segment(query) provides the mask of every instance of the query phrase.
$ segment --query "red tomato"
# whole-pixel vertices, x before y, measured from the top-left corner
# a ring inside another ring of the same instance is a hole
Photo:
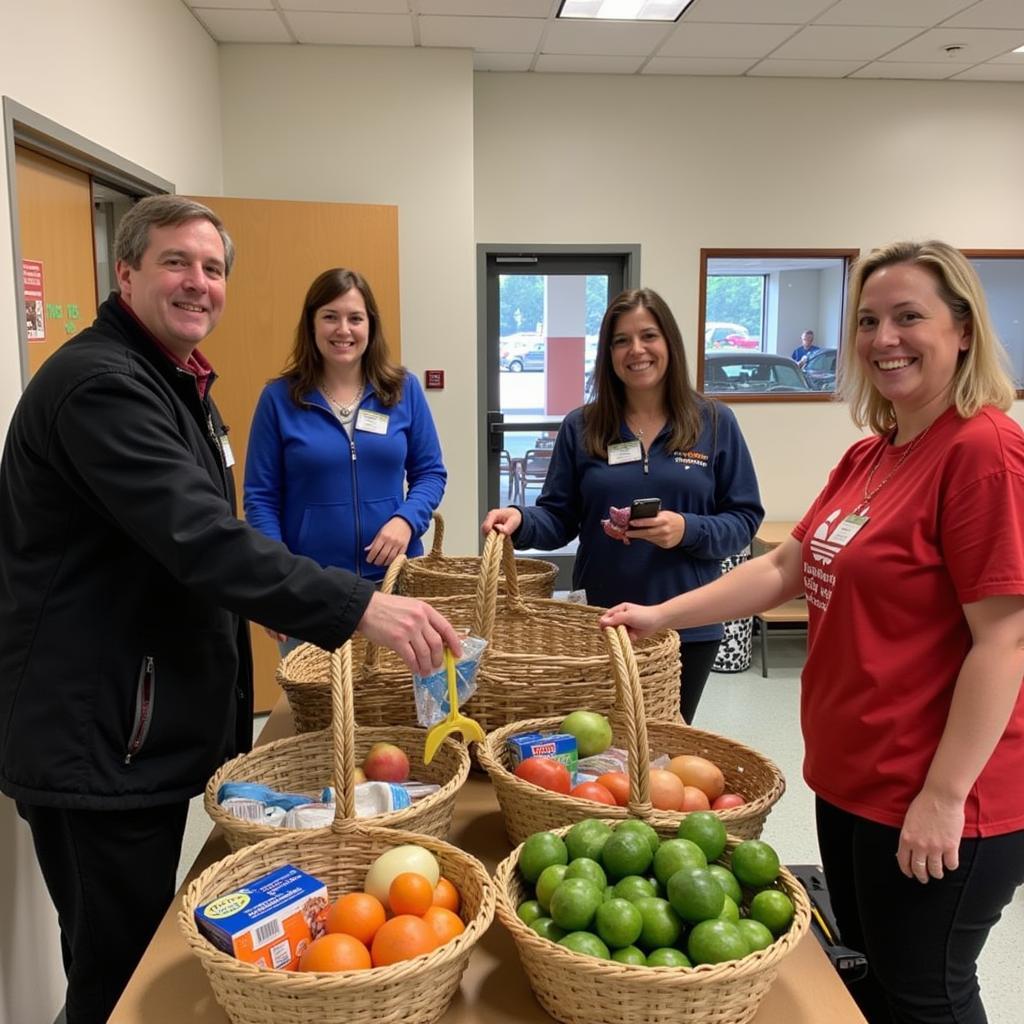
[[[610,791],[604,786],[596,782],[587,781],[579,784],[570,791],[571,796],[615,806],[616,800]]]
[[[517,777],[545,789],[559,793],[568,794],[571,788],[571,778],[569,772],[563,764],[551,758],[534,756],[523,760],[516,767],[514,773]]]
[[[721,810],[739,806],[745,804],[745,800],[741,795],[734,793],[723,793],[711,803],[712,810]]]

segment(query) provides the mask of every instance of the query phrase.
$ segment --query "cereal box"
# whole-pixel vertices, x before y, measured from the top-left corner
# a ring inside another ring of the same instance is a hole
[[[513,770],[521,761],[533,756],[548,757],[563,763],[569,772],[572,784],[576,784],[578,753],[576,738],[570,734],[542,734],[537,732],[515,734],[506,741],[507,748]]]
[[[295,970],[302,952],[323,930],[317,915],[328,905],[327,887],[321,882],[291,865],[286,865],[196,909],[195,915],[199,931],[219,948],[245,962],[268,968]]]

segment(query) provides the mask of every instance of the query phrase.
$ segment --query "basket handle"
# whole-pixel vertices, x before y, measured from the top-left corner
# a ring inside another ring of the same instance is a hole
[[[443,547],[445,526],[443,518],[439,512],[433,511],[432,516],[434,529],[431,548],[429,557],[435,559],[441,559],[443,556]]]
[[[398,582],[408,559],[405,554],[401,554],[396,557],[388,568],[381,585],[381,594],[393,594],[398,587]],[[367,668],[375,669],[379,666],[380,652],[379,645],[367,641],[364,663]]]
[[[329,673],[332,702],[332,737],[335,802],[335,810],[332,830],[338,831],[351,826],[356,821],[354,772],[355,768],[355,726],[353,696],[351,640],[347,642],[330,654]]]
[[[493,635],[496,615],[499,569],[502,552],[500,548],[502,536],[493,529],[485,538],[475,598],[472,630],[475,635],[490,642]]]
[[[506,593],[509,601],[512,606],[512,610],[519,614],[523,614],[527,612],[526,606],[521,594],[518,578],[518,567],[511,537],[502,534],[503,545],[502,550],[502,568],[505,578]]]
[[[628,806],[630,815],[646,819],[652,812],[649,772],[650,758],[643,697],[635,655],[626,628],[620,627],[604,629],[616,684],[617,698],[625,719],[630,787]]]

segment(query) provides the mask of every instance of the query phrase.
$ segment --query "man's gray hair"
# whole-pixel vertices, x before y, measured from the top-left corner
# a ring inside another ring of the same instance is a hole
[[[225,254],[225,276],[229,275],[234,259],[234,245],[219,217],[208,207],[186,197],[174,195],[159,195],[143,198],[124,215],[117,228],[114,246],[115,258],[138,270],[149,243],[149,228],[178,225],[197,219],[206,219],[216,228],[222,240]]]

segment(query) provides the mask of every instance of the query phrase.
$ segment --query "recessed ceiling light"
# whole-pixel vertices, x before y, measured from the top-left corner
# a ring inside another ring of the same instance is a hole
[[[563,0],[557,17],[568,19],[590,19],[632,21],[656,21],[671,22],[677,20],[693,0]]]
[[[1024,45],[1022,45],[1022,46],[1015,49],[1011,52],[1024,54]]]

